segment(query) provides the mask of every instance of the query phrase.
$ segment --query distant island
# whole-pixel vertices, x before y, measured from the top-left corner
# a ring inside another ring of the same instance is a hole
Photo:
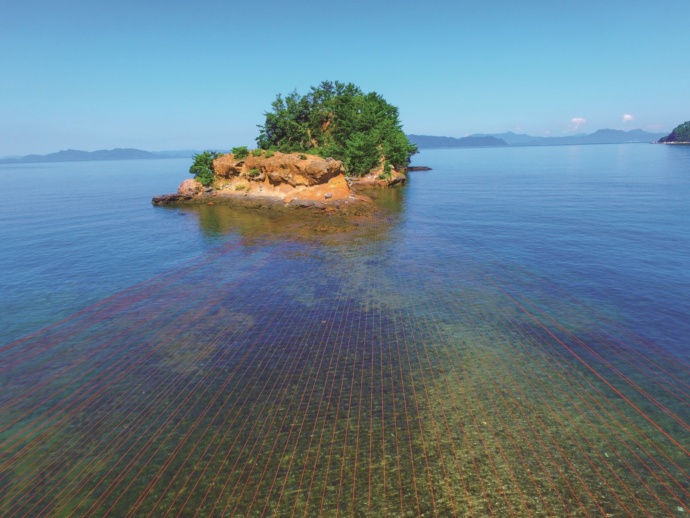
[[[406,135],[408,142],[421,149],[446,148],[507,147],[532,146],[586,145],[599,144],[644,143],[656,142],[670,144],[690,144],[690,120],[678,126],[669,134],[647,132],[639,129],[627,131],[606,129],[599,130],[593,133],[563,137],[538,137],[510,132],[495,134],[478,134],[457,138],[453,137],[410,134]],[[197,150],[178,150],[153,152],[130,148],[116,148],[109,150],[101,150],[90,152],[70,149],[44,155],[34,154],[18,157],[0,158],[0,164],[10,164],[56,162],[95,161],[176,158],[190,158],[201,152]]]
[[[652,143],[664,137],[664,133],[651,133],[638,129],[627,131],[607,129],[603,129],[590,134],[585,134],[562,137],[538,137],[510,132],[495,134],[476,134],[460,138],[409,134],[408,139],[422,149],[437,148],[484,147],[548,146],[571,145],[613,144],[628,143]]]
[[[191,157],[194,152],[190,151],[173,151],[151,152],[138,149],[128,148],[116,148],[111,150],[99,150],[91,152],[70,149],[44,155],[33,154],[21,157],[6,158],[0,159],[0,164],[29,163],[56,162],[91,161],[123,160],[142,159],[183,158]]]
[[[686,121],[685,123],[681,124],[674,129],[670,134],[659,139],[659,143],[670,144],[690,144],[690,121]]]
[[[494,136],[484,135],[480,135],[458,138],[442,136],[434,136],[409,134],[408,136],[409,140],[420,148],[446,148],[469,147],[500,147],[510,145],[504,140]]]

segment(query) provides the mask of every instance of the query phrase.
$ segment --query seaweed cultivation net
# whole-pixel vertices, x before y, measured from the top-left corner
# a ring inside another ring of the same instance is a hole
[[[374,227],[370,235],[339,243],[289,241],[247,245],[228,243],[201,260],[125,291],[52,326],[0,348],[0,512],[1,516],[671,516],[689,509],[689,364],[630,332],[611,315],[551,289],[537,289],[527,273],[517,269],[489,270],[490,259],[465,245],[444,243],[453,268],[434,262],[434,251],[402,251]]]

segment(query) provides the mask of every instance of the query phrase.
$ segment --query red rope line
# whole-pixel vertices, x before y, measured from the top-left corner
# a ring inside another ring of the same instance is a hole
[[[525,498],[531,493],[538,497],[547,515],[559,514],[557,499],[566,513],[605,513],[600,494],[609,495],[623,513],[652,515],[647,502],[673,514],[667,497],[684,506],[686,467],[675,456],[689,454],[672,430],[690,431],[690,425],[667,401],[687,403],[682,361],[675,367],[671,354],[652,356],[653,343],[642,352],[623,342],[645,343],[622,329],[616,337],[577,306],[545,310],[533,300],[514,295],[458,249],[456,255],[483,285],[481,304],[471,306],[454,284],[436,286],[433,275],[395,271],[384,276],[381,263],[365,264],[357,273],[367,280],[365,292],[349,298],[344,284],[333,294],[326,285],[320,289],[334,316],[327,326],[305,318],[298,326],[290,320],[302,307],[285,300],[281,308],[270,306],[269,288],[241,294],[243,302],[262,301],[252,311],[272,311],[265,328],[250,334],[230,323],[203,341],[216,352],[202,371],[181,381],[172,373],[145,376],[144,369],[174,336],[176,319],[188,315],[187,330],[204,331],[203,321],[230,292],[267,264],[270,255],[208,296],[179,308],[184,292],[163,301],[154,311],[134,312],[141,303],[172,293],[199,272],[188,271],[178,284],[170,275],[99,304],[49,329],[56,336],[26,338],[27,358],[21,359],[14,341],[2,369],[15,368],[18,382],[44,373],[51,361],[64,362],[80,348],[67,342],[81,336],[95,339],[84,356],[55,370],[2,403],[14,421],[4,424],[4,470],[18,469],[17,479],[4,492],[0,512],[27,515],[116,513],[122,499],[141,484],[127,515],[159,513],[165,497],[178,490],[166,513],[185,514],[198,488],[215,474],[195,512],[207,513],[206,500],[234,515],[260,512],[295,515],[303,503],[305,515],[331,512],[327,502],[345,495],[351,513],[364,512],[366,484],[366,513],[388,513],[388,488],[396,483],[388,471],[396,466],[400,514],[409,513],[402,474],[409,463],[417,513],[461,513],[461,498],[452,476],[458,475],[470,514],[500,514],[477,460],[483,455],[494,480],[510,515],[538,513]],[[122,417],[131,427],[99,432],[115,418],[94,414],[76,436],[59,437],[45,452],[39,449],[81,414],[98,410],[110,394],[109,408],[128,410]],[[109,319],[125,314],[130,320],[130,329],[100,324],[95,315]],[[384,280],[394,283],[393,294],[405,304],[388,308]],[[445,331],[441,324],[452,309],[456,311],[451,327],[466,334],[461,338]],[[468,485],[476,475],[486,506],[477,503]],[[462,374],[468,360],[483,374],[475,380]],[[182,362],[190,368],[206,356],[201,348]],[[571,318],[588,329],[578,335],[567,326]],[[462,454],[469,456],[475,473],[462,471]],[[322,489],[316,490],[322,461],[327,459]],[[468,438],[472,427],[481,446],[476,451]],[[204,471],[196,474],[189,465],[197,458]],[[609,389],[622,403],[605,403]],[[386,453],[394,444],[396,460],[389,463]],[[135,380],[127,389],[116,392],[119,383]],[[93,432],[95,438],[83,448],[80,441]],[[373,481],[382,473],[382,495]],[[286,358],[280,345],[296,348]],[[346,402],[347,416],[343,427],[341,404]],[[11,427],[41,410],[16,430]],[[546,479],[541,487],[535,463]],[[373,257],[382,253],[375,247],[366,250]],[[144,397],[135,397],[143,389],[153,392]],[[169,309],[177,312],[168,319],[162,317]],[[329,480],[339,483],[329,494]],[[233,362],[230,374],[221,367]],[[606,460],[602,446],[614,457]],[[374,463],[380,447],[381,465]],[[356,311],[357,300],[367,304]],[[302,285],[312,285],[304,275]]]
[[[282,352],[276,345],[282,336],[276,332],[273,336],[273,341],[262,345],[264,349],[272,352],[271,356],[267,356],[268,360],[273,362],[273,368],[269,377],[274,381],[267,396],[263,398],[263,402],[260,412],[275,416],[273,409],[282,403],[287,394],[286,384],[290,381],[292,374],[303,356],[297,354],[293,355],[291,362],[279,362]],[[235,438],[227,450],[201,502],[197,508],[195,515],[198,515],[220,475],[224,465],[228,462],[239,439],[250,422],[250,415],[243,421],[240,430],[235,432]],[[226,426],[223,438],[218,444],[211,458],[206,465],[204,472],[213,462],[220,451],[220,447],[227,439],[227,434],[235,430],[234,426],[240,414],[239,410],[230,426]],[[278,317],[278,323],[270,328],[282,329],[282,322],[291,320],[299,311],[295,304],[290,307],[290,314],[280,313]],[[229,476],[225,481],[218,497],[215,501],[209,514],[212,514],[230,480]],[[251,433],[256,427],[259,422],[255,420],[250,432],[241,447],[240,453],[246,448],[251,437]],[[178,516],[182,513],[192,493],[201,479],[199,478],[179,512]],[[281,400],[277,402],[272,396],[277,390],[283,395]],[[240,459],[239,453],[230,471],[234,472]],[[269,411],[264,410],[269,401],[273,401]],[[257,398],[262,395],[267,386],[263,387]],[[260,377],[255,377],[258,384]],[[239,405],[240,410],[245,405]],[[297,331],[293,329],[293,336]],[[280,364],[280,371],[277,370]]]
[[[654,441],[649,437],[628,417],[616,408],[616,409],[629,424],[626,426],[620,426],[620,430],[621,430],[635,440],[633,436],[629,434],[627,426],[631,426],[647,440],[648,442],[656,447],[662,455],[678,469],[682,472],[683,471],[664,451],[660,449],[656,441]],[[598,388],[589,382],[587,382],[592,390],[596,391],[599,396],[603,400],[605,397]],[[532,338],[533,343],[539,347],[543,347],[541,340],[538,338]],[[550,352],[546,354],[557,355],[565,362],[566,361],[560,353],[556,350]],[[602,405],[602,410],[611,418],[613,417],[609,411],[604,407]],[[584,394],[588,393],[588,389],[585,388],[580,392]],[[643,452],[644,448],[636,441],[636,443]],[[662,464],[658,464],[660,468],[665,470]],[[593,402],[600,406],[601,406],[597,401]],[[527,335],[533,337],[532,333]],[[521,332],[519,328],[517,332]],[[524,330],[522,333],[525,334]]]
[[[317,348],[316,357],[313,362],[318,361],[318,366],[315,368],[313,363],[310,368],[306,380],[302,382],[305,373],[305,369],[301,370],[297,385],[298,386],[304,385],[297,408],[300,409],[304,404],[305,408],[297,435],[288,466],[285,475],[285,479],[279,493],[278,501],[275,505],[276,513],[280,505],[289,476],[301,435],[305,426],[306,419],[313,395],[318,376],[314,376],[314,380],[312,383],[312,377],[320,368],[326,353],[327,347],[322,346]],[[290,442],[293,433],[297,427],[294,425],[297,420],[293,420],[293,426],[291,426],[281,455],[281,459],[284,457]],[[246,479],[231,515],[234,515],[241,497],[246,489],[252,474],[254,467],[253,467]],[[271,488],[267,494],[270,495],[277,479],[279,471],[277,469],[271,483]],[[269,499],[267,498],[261,514],[266,514],[269,503]],[[312,351],[312,348],[303,344],[303,348],[308,356]],[[269,457],[272,455],[278,439],[278,435],[273,443]],[[228,499],[223,512],[224,515],[233,496],[232,494]],[[329,325],[328,329],[324,329],[323,334],[327,332],[330,337],[331,328]],[[285,413],[283,424],[287,419],[289,414]],[[262,445],[267,441],[265,436]],[[307,391],[309,395],[305,402]],[[261,476],[262,481],[265,469]],[[311,381],[311,388],[308,387]],[[317,336],[321,336],[320,332]],[[316,342],[319,342],[318,337]]]
[[[503,290],[501,290],[513,303],[525,312],[533,321],[579,361],[585,367],[623,399],[637,412],[655,428],[665,436],[669,440],[687,455],[690,455],[689,451],[667,432],[656,423],[626,396],[615,387],[569,346],[564,341],[560,339],[528,310],[511,296]]]
[[[446,354],[446,362],[444,362],[439,353],[439,348],[434,348],[439,365],[443,364],[454,372],[456,377],[459,377],[455,368],[456,362],[449,356],[447,344],[445,344],[444,335],[441,331],[438,325],[438,320],[425,319],[424,322],[430,334],[435,334],[440,340],[443,346],[443,349]],[[508,428],[499,411],[498,414],[499,418],[511,442],[520,457],[522,463],[522,467],[525,469],[548,512],[549,508],[546,502]],[[448,430],[449,436],[458,467],[458,471],[461,472],[459,465],[458,457],[453,443],[449,425],[443,406],[441,406],[444,418],[445,425]],[[512,469],[509,469],[512,478],[519,493],[527,512],[531,515],[531,511],[528,506]],[[426,306],[431,313],[438,312],[437,304],[437,300],[430,301],[425,298]],[[446,393],[450,395],[454,408],[459,416],[459,411],[452,395],[453,391],[446,378]],[[492,428],[491,432],[495,442],[499,445],[500,450],[505,463],[509,465],[507,460],[500,447],[500,441],[496,440],[496,435]],[[471,327],[470,331],[477,336],[477,330],[486,326],[475,325]],[[463,303],[461,311],[464,315],[468,315],[468,309]],[[428,348],[425,348],[428,363],[431,367],[432,363],[428,355]],[[442,393],[436,384],[435,378],[432,378],[437,393]],[[469,495],[465,487],[466,497],[469,504],[470,502]],[[476,393],[473,401],[481,401]],[[489,372],[489,366],[484,365],[485,372]],[[486,419],[486,415],[482,406],[482,412]],[[491,393],[487,390],[487,394],[490,398]],[[527,444],[532,448],[531,443]],[[430,322],[434,322],[433,327]],[[463,477],[463,487],[465,482]],[[528,438],[523,434],[526,440]]]
[[[163,475],[165,471],[175,457],[191,437],[192,434],[208,412],[213,406],[218,397],[225,392],[231,381],[236,381],[232,378],[237,374],[244,361],[250,354],[253,350],[248,348],[246,354],[237,364],[231,373],[226,376],[225,380],[221,386],[215,393],[195,422],[188,430],[184,438],[179,442],[173,453],[169,455],[155,476],[151,480],[134,505],[129,511],[128,516],[134,515],[146,497],[158,481]],[[167,487],[161,492],[161,496],[151,509],[149,516],[156,508],[173,483],[177,478],[196,448],[198,441],[194,447],[190,449],[186,457],[178,469],[175,475],[171,478]],[[204,437],[209,430],[213,422],[213,419],[209,419],[205,429],[201,436]],[[228,394],[223,401],[222,407],[223,409],[230,398]],[[241,397],[243,392],[250,385],[246,384],[238,396]],[[223,337],[220,333],[218,337]]]
[[[132,371],[137,366],[144,363],[155,351],[158,348],[151,348],[141,360],[130,365],[130,369],[118,371],[118,375],[108,384],[103,386],[80,405],[76,406],[72,411],[67,414],[53,427],[45,432],[40,436],[34,439],[32,443],[47,436],[46,434],[65,422],[69,422],[70,418],[80,411],[86,411],[86,405],[93,401],[98,401],[98,398],[104,393],[105,389],[121,379]],[[97,427],[99,423],[108,417],[104,415],[101,419],[92,424],[91,429]],[[56,455],[60,455],[64,454],[64,448],[55,448]],[[66,441],[72,440],[75,441],[75,438],[66,437]],[[159,345],[163,343],[162,336]],[[127,396],[123,395],[123,399]],[[135,411],[134,409],[130,414]]]
[[[306,494],[307,498],[304,508],[304,517],[308,516],[309,506],[311,497],[319,459],[326,427],[326,422],[331,406],[336,379],[336,374],[340,367],[340,361],[343,348],[343,338],[340,333],[344,333],[344,323],[347,322],[351,309],[352,304],[349,300],[344,309],[337,309],[343,313],[338,319],[338,328],[335,333],[334,340],[338,345],[337,357],[334,366],[332,363],[333,356],[329,364],[326,381],[324,383],[324,395],[325,389],[328,384],[328,377],[332,374],[326,408],[324,412],[323,422],[321,423],[317,449],[314,458],[314,462],[311,468],[311,475],[308,488]],[[316,429],[323,399],[320,401],[314,428]],[[295,505],[293,508],[292,517],[295,513],[297,504],[297,498],[295,498]],[[297,495],[299,495],[302,484],[302,478],[297,491]],[[303,472],[304,475],[308,461],[308,455]],[[258,492],[258,486],[253,498],[254,501]],[[310,444],[307,451],[311,449],[312,440]],[[330,464],[330,457],[328,461]]]
[[[414,376],[410,376],[410,381],[417,420],[420,433],[420,440],[422,445],[423,455],[425,463],[427,478],[429,486],[429,491],[432,503],[434,514],[438,514],[436,502],[436,497],[431,476],[431,472],[429,464],[429,455],[426,446],[426,441],[424,437],[424,431],[422,423],[421,413],[419,407],[419,398],[417,394],[416,385],[414,380]],[[412,365],[410,351],[410,345],[407,338],[404,323],[401,327],[402,342],[405,346],[407,364],[411,372],[414,372]],[[411,441],[410,443],[411,456],[413,455]]]
[[[128,431],[127,433],[126,431],[121,434],[125,436],[128,435]],[[203,317],[203,313],[199,315],[200,318]],[[167,331],[173,332],[174,330],[167,329],[169,330]],[[163,343],[163,341],[162,339],[159,345]],[[222,287],[221,285],[220,291],[222,291]],[[169,379],[172,375],[172,373],[170,377],[169,375]],[[118,379],[122,377],[121,375]],[[151,351],[150,351],[151,353],[153,352]],[[124,395],[123,397],[125,397]],[[95,463],[95,460],[94,461]]]
[[[146,431],[150,430],[157,421],[146,421],[147,413],[140,421],[142,425],[146,425],[146,429],[130,447],[127,451],[130,451],[144,436],[145,438]],[[172,391],[179,392],[179,388],[172,383],[167,390],[158,392],[157,399],[162,401],[172,393]],[[174,405],[178,402],[173,399],[166,405],[158,415],[161,416],[166,412],[168,408],[175,408]],[[124,473],[121,472],[111,484],[111,489],[114,489],[113,484],[123,478],[123,476],[130,472],[128,471]],[[213,306],[209,303],[199,317],[200,321],[205,313],[212,310]],[[119,444],[124,444],[124,442],[130,434],[125,432],[122,437],[117,446],[119,449]],[[139,455],[133,459],[128,465],[132,466],[134,461],[138,459],[145,451],[145,449],[139,451]],[[158,428],[158,432],[154,433],[150,440],[154,439],[162,432],[163,428]],[[190,384],[195,382],[195,380],[190,380],[185,387],[182,388],[182,394],[190,385]],[[217,291],[221,294],[218,300],[224,295],[224,291],[221,286]],[[108,474],[114,469],[120,461],[118,460],[105,476],[107,478]],[[166,422],[175,417],[177,410],[168,416],[168,420]],[[74,490],[77,490],[85,484],[90,479],[86,479]],[[187,400],[193,394],[190,392],[183,401]],[[193,357],[189,360],[194,363],[197,359]],[[175,377],[171,374],[167,379]],[[181,408],[178,404],[177,409]],[[214,342],[212,339],[211,346]],[[170,331],[174,333],[174,329]],[[96,486],[91,490],[95,490]],[[201,380],[206,379],[202,377]]]
[[[314,343],[302,344],[303,349],[309,348],[309,352],[316,348],[320,357],[318,366],[310,369],[309,377],[305,383],[305,387],[302,393],[302,398],[298,407],[299,408],[308,389],[308,385],[311,379],[311,375],[320,371],[327,351],[333,329],[332,325],[326,326],[322,324],[317,335],[314,340]],[[314,392],[315,387],[318,380],[318,374],[314,379],[309,395],[301,424],[295,442],[293,453],[291,456],[290,467],[294,459],[296,450],[303,430],[308,412]],[[268,463],[266,463],[260,477],[259,481],[256,485],[256,489],[252,495],[252,499],[247,512],[251,512],[260,488],[260,486],[267,471]],[[236,503],[231,515],[234,515],[241,498],[247,488],[256,463],[254,464],[246,480],[241,492],[237,499]],[[271,449],[267,457],[272,459],[278,440],[277,436],[272,444]],[[283,452],[285,452],[292,433],[296,427],[290,426],[290,433],[287,438]],[[315,422],[317,423],[323,401],[323,392],[319,402],[319,408]],[[266,514],[266,509],[269,503],[269,499],[267,497],[262,514]],[[280,427],[288,419],[288,414],[286,412]],[[260,449],[266,444],[267,436],[264,436]],[[333,357],[331,354],[329,362],[328,372],[332,363]],[[290,469],[289,467],[284,477],[289,478]],[[300,481],[301,488],[302,478],[304,475],[304,467]],[[226,505],[226,510],[231,500],[231,497]],[[277,511],[281,499],[276,506]],[[299,492],[298,488],[295,506]],[[324,382],[324,390],[325,392],[326,382]],[[308,459],[308,455],[305,461],[305,465]],[[311,439],[309,446],[311,448]],[[292,513],[294,515],[294,506]],[[313,440],[313,433],[311,438]]]
[[[323,505],[325,501],[328,484],[328,477],[333,456],[333,450],[339,419],[342,397],[346,379],[346,375],[342,375],[340,385],[336,408],[336,412],[333,423],[333,429],[331,436],[327,462],[325,471],[323,488],[321,494],[321,501],[318,515],[323,516],[324,512]],[[341,349],[344,345],[346,354],[344,361],[344,365],[350,365],[350,355],[352,338],[354,326],[348,326],[343,332],[343,336],[341,339]],[[349,333],[346,342],[345,333],[349,329]],[[352,305],[351,303],[348,307]],[[339,490],[341,486],[339,485]]]
[[[340,502],[341,498],[342,489],[344,485],[344,476],[345,464],[347,457],[347,443],[349,432],[350,415],[351,415],[354,388],[355,384],[355,377],[357,373],[357,368],[356,370],[358,351],[360,342],[359,337],[359,328],[361,324],[361,314],[360,316],[357,325],[352,327],[358,331],[353,340],[352,333],[350,336],[350,343],[355,343],[354,352],[354,357],[352,365],[352,378],[350,382],[350,390],[348,404],[348,409],[346,421],[345,433],[343,443],[343,451],[341,457],[342,460],[340,470],[340,476],[338,488],[338,494],[337,501]],[[336,518],[338,517],[340,508],[336,506]]]
[[[424,351],[428,367],[423,366],[421,360],[421,354],[415,355],[417,359],[425,397],[428,410],[429,408],[431,426],[438,450],[439,458],[443,472],[447,495],[451,504],[453,515],[457,517],[457,511],[455,507],[454,497],[450,486],[448,473],[441,443],[432,410],[432,405],[429,394],[429,391],[424,373],[426,369],[433,369],[428,353],[429,344],[427,344],[422,336],[416,336],[415,326],[411,326],[410,337],[414,344],[418,344],[418,348]],[[442,404],[439,406],[446,429],[449,430],[448,421]],[[448,439],[455,458],[457,458],[457,454],[452,439],[452,434],[449,433]],[[403,340],[406,346],[409,362],[409,345],[406,339],[406,335],[403,327]],[[432,375],[432,382],[437,390],[435,378]],[[425,324],[427,319],[425,318]]]
[[[357,420],[355,440],[355,448],[353,460],[354,465],[351,495],[351,515],[354,516],[355,510],[356,489],[358,460],[359,454],[359,441],[361,429],[361,415],[363,404],[363,390],[365,371],[365,365],[366,355],[370,350],[367,340],[367,327],[371,301],[367,298],[364,298],[366,306],[364,310],[364,327],[363,335],[361,339],[361,343],[363,347],[359,380],[359,399],[357,405]]]

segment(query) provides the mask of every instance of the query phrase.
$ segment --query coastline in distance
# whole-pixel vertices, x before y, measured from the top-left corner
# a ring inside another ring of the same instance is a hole
[[[70,149],[44,155],[32,154],[21,157],[9,157],[0,159],[0,164],[27,163],[56,162],[89,161],[112,160],[151,159],[172,158],[191,158],[195,152],[191,150],[168,151],[152,152],[130,148],[117,148],[110,150],[99,150],[91,152]]]
[[[489,147],[522,146],[586,145],[597,144],[642,143],[650,143],[655,142],[666,135],[665,133],[652,133],[639,129],[627,131],[607,129],[603,129],[590,134],[583,134],[561,137],[538,137],[510,132],[498,134],[476,134],[460,138],[441,136],[420,135],[408,134],[409,140],[420,148]]]

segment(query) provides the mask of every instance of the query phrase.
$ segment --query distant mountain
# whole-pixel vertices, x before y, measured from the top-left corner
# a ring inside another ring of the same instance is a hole
[[[655,142],[664,137],[665,133],[651,133],[638,129],[628,131],[603,129],[591,134],[581,134],[562,137],[538,137],[510,132],[495,134],[476,134],[462,138],[440,137],[421,135],[408,135],[408,139],[422,148],[455,147],[476,147],[478,142],[490,142],[485,139],[493,139],[494,144],[478,144],[488,146],[543,146],[566,145],[610,144],[627,143],[648,143]]]
[[[147,159],[155,159],[177,157],[185,157],[190,156],[185,154],[172,154],[175,152],[168,152],[154,153],[137,149],[127,148],[118,148],[110,150],[101,150],[90,152],[70,149],[44,155],[33,154],[18,158],[8,158],[0,159],[0,163],[29,163],[52,162],[91,161],[116,160]]]
[[[196,154],[202,152],[198,150],[184,150],[176,150],[158,151],[154,151],[153,153],[162,157],[167,158],[192,158]]]
[[[472,137],[484,137],[491,136],[500,139],[504,141],[510,146],[531,145],[532,141],[533,142],[540,137],[536,137],[524,134],[517,134],[513,132],[504,132],[506,133],[494,134],[473,134]]]
[[[420,148],[445,148],[468,147],[490,147],[507,146],[508,144],[503,140],[494,136],[472,136],[460,138],[437,136],[416,135],[412,134],[406,136],[409,140]]]
[[[665,134],[659,133],[650,133],[639,129],[627,131],[606,129],[603,129],[591,134],[562,137],[549,137],[537,139],[531,143],[522,145],[536,145],[540,146],[549,145],[577,145],[600,144],[635,143],[650,143],[655,142]]]

